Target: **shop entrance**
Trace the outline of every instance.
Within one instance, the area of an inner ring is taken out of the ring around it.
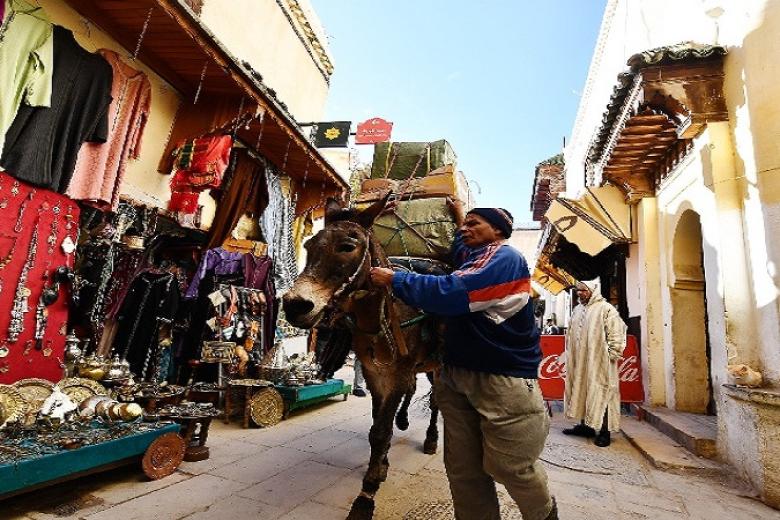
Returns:
[[[715,415],[715,409],[711,381],[711,361],[706,304],[706,280],[703,258],[701,225],[699,215],[691,210],[686,210],[679,220],[674,234],[673,257],[674,286],[670,289],[672,308],[672,338],[675,396],[675,408],[679,411]]]

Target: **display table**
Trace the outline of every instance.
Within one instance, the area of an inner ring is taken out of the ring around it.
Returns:
[[[275,387],[284,401],[284,418],[292,411],[325,401],[332,397],[340,395],[346,400],[351,392],[352,386],[339,379],[330,379],[321,384],[301,386],[290,386],[276,385]]]
[[[141,423],[137,425],[111,426],[94,424],[67,431],[66,436],[59,432],[39,441],[31,437],[7,436],[0,437],[0,499],[56,483],[141,460],[144,472],[150,479],[158,479],[173,473],[181,462],[184,454],[184,442],[178,434],[179,425],[170,423]],[[97,432],[105,433],[104,437],[117,437],[73,449],[61,448],[59,443],[68,438],[77,443],[79,439],[86,439]]]

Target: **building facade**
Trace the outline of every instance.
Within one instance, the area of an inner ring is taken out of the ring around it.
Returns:
[[[540,261],[578,277],[598,273],[614,280],[610,296],[640,341],[647,403],[675,411],[717,416],[718,455],[754,486],[766,503],[780,508],[780,295],[780,244],[771,238],[780,233],[780,87],[780,65],[774,58],[780,50],[780,3],[768,0],[710,0],[682,2],[667,0],[609,0],[565,157],[566,192],[549,208]],[[729,374],[745,367],[763,374],[763,383],[755,389],[743,386]],[[611,249],[622,251],[607,267],[599,257]],[[623,208],[606,194],[596,190],[619,190]]]

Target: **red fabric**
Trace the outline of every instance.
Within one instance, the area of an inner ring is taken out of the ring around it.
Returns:
[[[193,214],[197,213],[199,193],[197,192],[191,192],[176,191],[172,192],[168,207],[170,211],[178,212],[186,214]]]
[[[565,364],[560,362],[559,357],[564,351],[565,345],[565,335],[541,335],[541,345],[543,358],[539,370],[539,383],[545,400],[563,400],[565,384]],[[626,347],[619,363],[619,371],[621,402],[627,403],[644,401],[644,392],[642,380],[641,366],[636,338],[628,334]]]
[[[26,285],[31,291],[28,301],[29,312],[24,315],[24,329],[16,342],[7,344],[10,351],[8,356],[0,359],[0,383],[9,384],[24,378],[36,377],[55,382],[62,378],[63,372],[59,362],[63,359],[64,345],[68,315],[69,288],[62,285],[57,301],[48,308],[48,320],[44,338],[44,346],[52,349],[51,355],[47,357],[33,347],[25,357],[23,351],[28,340],[34,341],[37,303],[44,286],[43,274],[48,271],[49,277],[48,284],[53,284],[53,274],[57,267],[65,265],[72,268],[75,254],[66,255],[60,246],[67,235],[76,243],[79,220],[79,208],[75,202],[67,197],[51,191],[37,188],[33,197],[26,205],[19,232],[14,231],[21,204],[27,199],[32,187],[20,182],[18,195],[13,196],[11,192],[15,180],[9,175],[0,171],[0,262],[6,257],[12,242],[16,242],[11,260],[0,272],[3,287],[0,293],[0,345],[6,340],[19,276],[26,261],[34,229],[38,227],[38,246],[35,261],[29,273]],[[50,235],[55,217],[53,208],[59,202],[60,210],[53,253],[49,255],[47,239]],[[66,216],[70,207],[72,227],[66,231]],[[48,204],[48,209],[42,209],[44,203]]]
[[[207,136],[187,141],[180,146],[177,152],[177,157],[175,162],[177,170],[171,182],[172,189],[183,184],[193,188],[202,190],[219,187],[230,160],[230,153],[232,146],[232,137],[225,135],[218,136]]]

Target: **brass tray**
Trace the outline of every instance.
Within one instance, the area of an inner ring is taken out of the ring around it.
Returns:
[[[28,407],[27,403],[21,393],[11,385],[0,384],[0,427],[10,420],[16,420],[22,417],[26,414]]]
[[[39,411],[44,401],[51,395],[53,388],[53,383],[47,380],[39,378],[26,378],[16,382],[12,386],[17,389],[27,403],[30,412],[35,412]]]
[[[249,405],[250,409],[250,416],[255,424],[262,427],[267,427],[272,426],[278,423],[282,420],[284,413],[284,402],[280,393],[275,388],[265,388],[255,393],[250,399]]]
[[[74,403],[78,405],[86,399],[95,395],[108,395],[108,390],[96,381],[90,379],[74,377],[64,379],[57,383],[62,392],[69,396]]]

